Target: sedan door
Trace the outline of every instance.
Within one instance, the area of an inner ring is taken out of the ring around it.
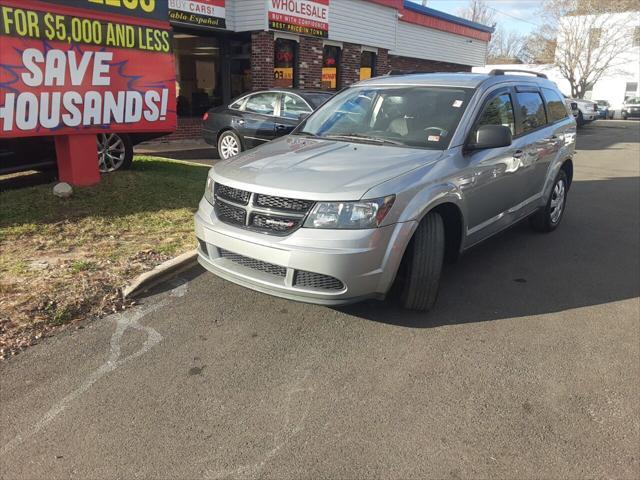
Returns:
[[[241,117],[237,120],[238,124],[235,128],[242,135],[245,148],[250,148],[255,147],[274,139],[276,135],[276,114],[279,109],[280,92],[261,92],[251,95],[244,104]]]
[[[298,95],[291,93],[282,93],[281,98],[279,114],[276,123],[276,136],[283,136],[288,134],[307,116],[312,113],[312,109],[307,102]]]

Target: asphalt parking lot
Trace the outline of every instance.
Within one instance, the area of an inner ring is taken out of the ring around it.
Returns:
[[[574,182],[562,226],[551,235],[533,234],[525,222],[468,253],[445,272],[439,303],[430,314],[413,314],[376,302],[335,309],[295,303],[246,290],[196,269],[157,290],[135,309],[88,324],[84,329],[49,340],[0,365],[0,477],[5,478],[521,478],[639,478],[640,463],[640,122],[600,121],[579,131]]]

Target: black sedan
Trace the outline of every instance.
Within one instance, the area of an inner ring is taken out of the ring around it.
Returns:
[[[232,101],[230,105],[213,108],[206,113],[203,118],[203,135],[206,142],[216,147],[221,158],[226,159],[236,155],[242,151],[252,148],[289,133],[305,118],[334,94],[329,92],[306,90],[274,90],[256,91]]]

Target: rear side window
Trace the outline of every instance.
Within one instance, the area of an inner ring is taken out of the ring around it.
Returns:
[[[517,99],[520,106],[521,120],[520,129],[520,133],[525,133],[543,126],[547,123],[546,115],[544,105],[542,98],[538,92],[517,92]]]
[[[244,108],[245,111],[267,115],[274,115],[275,109],[280,95],[276,92],[263,92],[251,96],[247,101]]]
[[[497,96],[488,103],[478,121],[477,127],[485,125],[501,125],[510,128],[512,135],[515,135],[515,128],[514,111],[510,95],[506,93]]]
[[[551,89],[543,88],[543,94],[545,98],[546,102],[549,119],[551,123],[561,120],[569,116],[564,100],[559,93]]]

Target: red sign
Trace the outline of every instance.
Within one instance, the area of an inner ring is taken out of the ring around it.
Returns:
[[[67,135],[112,132],[139,132],[172,131],[176,128],[175,69],[171,46],[171,32],[167,21],[158,21],[67,7],[63,5],[45,4],[32,0],[0,0],[0,138],[42,135]],[[140,4],[148,7],[154,3],[146,0]]]
[[[269,26],[272,30],[280,30],[292,33],[328,38],[329,26],[329,0],[267,0],[268,4]]]

